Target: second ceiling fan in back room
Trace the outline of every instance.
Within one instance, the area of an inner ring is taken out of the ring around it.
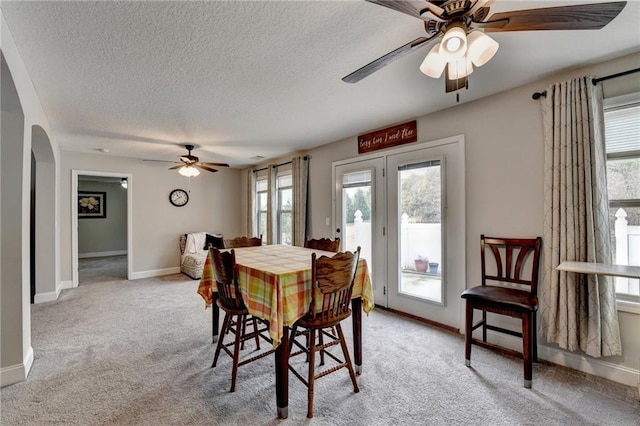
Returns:
[[[191,151],[196,147],[191,144],[185,144],[184,147],[189,152],[185,155],[178,156],[180,161],[175,162],[162,160],[143,160],[145,161],[168,162],[177,164],[168,170],[177,170],[182,175],[186,177],[194,177],[199,175],[200,173],[199,169],[205,170],[211,172],[217,172],[218,170],[212,167],[229,167],[229,165],[225,163],[209,162],[200,162],[198,157],[191,154]]]
[[[485,33],[498,32],[548,30],[594,30],[601,29],[615,18],[626,5],[626,1],[584,4],[511,11],[489,15],[490,9],[495,0],[448,0],[442,1],[412,0],[408,1],[394,0],[366,0],[366,1],[404,13],[424,21],[426,36],[420,37],[403,46],[390,52],[346,76],[342,80],[349,83],[355,83],[429,42],[442,37],[431,49],[420,67],[421,71],[429,77],[438,78],[445,73],[445,89],[447,93],[468,87],[468,77],[473,71],[473,66],[480,67],[489,61],[498,50],[498,43]]]

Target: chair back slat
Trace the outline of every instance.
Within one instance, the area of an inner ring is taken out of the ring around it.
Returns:
[[[218,297],[221,305],[229,309],[244,309],[245,307],[239,288],[237,278],[235,254],[234,250],[227,252],[223,252],[215,248],[211,248],[210,251],[214,267],[214,271],[215,279],[218,291]]]
[[[486,286],[488,280],[511,284],[523,285],[529,287],[529,291],[533,294],[537,294],[538,273],[541,244],[541,237],[530,239],[498,238],[492,237],[486,237],[482,234],[481,239],[482,286]],[[495,270],[495,274],[488,273],[487,269],[490,260],[486,254],[486,247],[489,247],[494,259]],[[526,266],[531,255],[531,265],[529,277],[525,277],[527,270]]]
[[[309,248],[319,250],[327,251],[337,253],[340,248],[340,240],[338,236],[334,241],[328,238],[312,239],[305,239],[305,248]]]
[[[310,312],[313,317],[327,321],[346,315],[350,312],[350,304],[356,270],[360,252],[360,246],[354,253],[348,252],[338,253],[332,257],[322,256],[317,258],[315,253],[312,254],[312,281],[313,285]]]
[[[237,248],[257,246],[262,246],[262,234],[258,237],[250,237],[242,236],[230,239],[224,239],[224,247],[228,249],[231,248]]]

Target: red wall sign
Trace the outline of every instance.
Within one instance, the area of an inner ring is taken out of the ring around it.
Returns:
[[[380,130],[370,133],[358,136],[358,153],[361,154],[403,144],[417,141],[417,121],[412,121],[403,124]]]

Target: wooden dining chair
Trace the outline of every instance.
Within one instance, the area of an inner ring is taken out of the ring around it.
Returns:
[[[523,351],[521,355],[524,362],[524,388],[532,388],[532,362],[537,362],[537,341],[536,314],[538,306],[537,290],[540,254],[542,241],[541,237],[530,239],[497,238],[481,235],[481,285],[465,290],[460,296],[466,300],[465,342],[465,364],[470,367],[471,343],[520,357],[519,353],[487,342],[487,330],[497,331],[522,338]],[[487,324],[487,312],[513,317],[521,319],[522,331],[518,332],[493,325]],[[474,309],[482,310],[482,320],[473,326],[473,317]],[[482,341],[472,338],[472,332],[482,326]],[[495,263],[489,261],[493,258]]]
[[[327,251],[337,253],[340,249],[340,238],[338,237],[334,240],[327,238],[313,239],[309,239],[305,238],[305,242],[304,247],[319,250]]]
[[[354,253],[348,252],[337,253],[332,257],[322,256],[316,259],[316,254],[312,253],[312,298],[308,312],[293,325],[289,342],[290,360],[297,355],[308,354],[308,372],[306,380],[289,362],[289,370],[308,387],[308,407],[307,418],[313,418],[314,380],[347,367],[355,392],[360,392],[340,322],[351,315],[351,298],[360,251],[359,246]],[[334,360],[338,364],[319,372],[315,372],[315,358],[318,353],[325,355]],[[305,346],[295,339],[299,328],[307,328],[310,337]],[[340,345],[342,350],[342,359],[326,350],[334,345]],[[321,339],[315,340],[318,333],[329,339],[325,344]],[[328,332],[334,325],[338,335]],[[300,350],[293,352],[293,346],[297,346]]]
[[[272,344],[272,340],[264,333],[268,331],[268,325],[263,321],[250,315],[242,298],[238,285],[234,250],[223,252],[213,247],[210,251],[214,267],[214,272],[218,293],[217,304],[225,313],[221,332],[216,348],[213,362],[211,368],[215,368],[221,350],[225,351],[233,360],[232,371],[232,380],[230,392],[235,392],[236,379],[238,367],[259,359],[273,353],[273,349],[258,354],[252,357],[239,362],[240,344],[246,341],[255,339],[257,350],[260,350],[260,337]],[[224,343],[225,337],[230,334],[235,337],[231,343]],[[254,330],[250,333],[246,333],[247,325],[251,325]]]
[[[257,246],[262,246],[262,234],[258,237],[250,237],[242,236],[230,239],[224,239],[224,248],[228,249],[233,248],[237,248]]]

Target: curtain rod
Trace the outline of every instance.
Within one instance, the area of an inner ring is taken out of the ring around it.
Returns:
[[[293,160],[277,164],[273,166],[273,167],[277,168],[285,165],[292,164]],[[261,171],[266,170],[270,167],[269,166],[253,170],[254,173]],[[308,159],[308,156],[304,156],[303,159],[306,160]]]
[[[614,74],[598,78],[592,78],[592,84],[595,85],[600,82],[615,78],[624,76],[640,72],[640,68],[635,68],[637,69],[633,69]],[[547,93],[546,90],[542,92],[536,92],[532,95],[532,99],[536,100],[542,97],[546,97]]]

